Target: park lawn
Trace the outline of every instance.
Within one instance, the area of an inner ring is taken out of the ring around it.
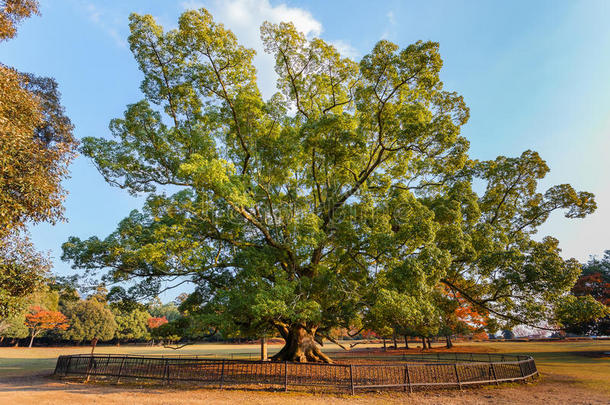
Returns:
[[[4,377],[25,376],[33,373],[38,374],[51,374],[54,369],[58,356],[70,354],[87,354],[91,352],[91,346],[81,346],[57,347],[35,347],[31,348],[17,347],[0,347],[0,378]],[[146,355],[162,355],[173,356],[180,355],[184,356],[195,355],[208,357],[244,359],[258,359],[260,347],[255,344],[217,344],[211,343],[188,346],[178,350],[156,346],[134,345],[98,345],[95,351],[96,354],[123,354]],[[281,348],[281,344],[271,344],[269,348],[269,355],[273,354]]]
[[[479,343],[496,352],[531,354],[534,358],[538,369],[544,378],[561,379],[580,385],[592,390],[610,394],[610,340],[592,341],[542,342],[499,342]],[[606,351],[606,356],[599,356]]]
[[[506,384],[496,387],[415,394],[411,396],[390,392],[360,393],[354,397],[332,394],[310,394],[302,392],[276,393],[257,391],[202,389],[184,391],[174,388],[156,388],[117,386],[110,384],[96,384],[66,383],[42,377],[53,372],[57,356],[63,354],[88,353],[91,349],[85,346],[54,348],[0,348],[0,403],[47,404],[62,404],[66,401],[123,404],[127,397],[134,403],[218,403],[244,402],[253,403],[292,403],[302,405],[306,403],[399,403],[406,402],[430,404],[499,403],[547,404],[560,403],[610,403],[610,357],[595,357],[597,353],[610,352],[610,341],[585,341],[581,342],[474,342],[456,344],[456,351],[518,353],[531,354],[535,359],[542,376],[535,384]],[[111,346],[98,346],[96,353],[119,353],[161,355],[196,355],[209,357],[258,358],[259,345],[215,344],[200,344],[186,347],[177,351],[162,348],[133,345]],[[269,347],[270,355],[278,350],[282,345],[274,344]],[[325,351],[330,352],[336,350],[332,345],[325,345]],[[378,347],[381,345],[362,345],[361,347]]]

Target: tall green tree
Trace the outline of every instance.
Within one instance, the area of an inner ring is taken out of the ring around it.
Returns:
[[[77,302],[66,307],[64,311],[70,326],[61,336],[65,339],[79,342],[92,340],[96,338],[103,342],[112,339],[115,335],[117,325],[113,314],[108,306],[94,299],[90,299]]]
[[[109,183],[133,193],[149,194],[142,211],[133,211],[108,238],[70,239],[64,246],[63,258],[88,271],[107,270],[113,282],[140,278],[139,293],[154,296],[165,280],[189,280],[196,288],[187,305],[186,318],[202,330],[221,330],[224,335],[262,336],[273,328],[287,341],[274,360],[331,361],[316,345],[336,327],[349,328],[369,311],[381,289],[398,292],[409,302],[444,284],[462,292],[462,296],[512,318],[540,311],[535,304],[561,293],[572,278],[570,265],[559,258],[556,241],[534,242],[528,237],[554,208],[567,208],[571,216],[583,216],[594,208],[592,196],[562,185],[543,195],[536,193],[535,181],[547,166],[531,151],[516,159],[502,157],[492,162],[472,162],[467,157],[468,142],[459,134],[470,113],[459,95],[444,89],[439,77],[442,62],[436,42],[418,42],[402,49],[388,41],[381,41],[358,63],[341,56],[335,48],[318,38],[309,40],[291,24],[264,24],[260,29],[266,51],[275,56],[279,93],[264,101],[257,87],[252,50],[240,46],[235,36],[204,10],[184,12],[176,29],[165,32],[150,16],[131,14],[129,45],[144,75],[141,87],[146,99],[128,106],[123,117],[111,121],[112,139],[85,138],[82,149]],[[480,198],[471,188],[475,176],[488,182],[487,192]],[[521,280],[521,289],[511,305],[506,300],[517,279]],[[525,162],[535,160],[534,174]],[[536,290],[532,300],[524,295]]]
[[[112,309],[117,327],[116,328],[115,336],[119,341],[130,340],[150,340],[150,335],[148,329],[148,321],[151,317],[149,313],[141,309],[136,308],[129,311],[122,311],[119,306]]]

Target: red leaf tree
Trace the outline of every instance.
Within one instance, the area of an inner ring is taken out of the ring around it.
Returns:
[[[30,331],[31,340],[30,338],[29,348],[31,348],[33,343],[34,338],[42,332],[56,329],[65,330],[69,327],[68,320],[65,315],[58,311],[50,311],[35,305],[26,316],[25,324]]]
[[[168,323],[168,321],[165,316],[161,317],[153,317],[149,318],[147,322],[150,329],[154,329],[159,327],[164,324]]]

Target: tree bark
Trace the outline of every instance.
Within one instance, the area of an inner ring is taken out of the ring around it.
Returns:
[[[263,361],[267,361],[268,354],[267,353],[267,344],[266,337],[262,336],[264,337],[261,337],[261,360]]]
[[[284,347],[276,354],[272,357],[272,361],[314,362],[334,363],[333,361],[321,351],[315,340],[315,336],[316,328],[307,329],[301,325],[293,325],[289,327],[282,326],[278,328],[285,341]]]
[[[394,349],[398,349],[398,346],[396,333],[393,333],[393,337],[392,335],[394,345]]]
[[[31,337],[29,344],[29,346],[27,347],[31,348],[33,344],[34,336],[34,334],[32,334]]]
[[[432,347],[431,343],[431,339],[429,336],[427,339],[428,347],[428,349],[431,349]]]
[[[426,346],[426,342],[425,337],[422,336],[421,338],[422,342],[422,347],[424,351],[427,347]]]
[[[404,335],[405,347],[407,349],[409,349],[408,340],[408,336],[406,335]]]
[[[450,336],[446,336],[446,347],[447,349],[451,349],[453,346],[453,344]]]

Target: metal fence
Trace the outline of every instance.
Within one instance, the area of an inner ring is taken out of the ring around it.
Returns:
[[[54,375],[62,377],[104,378],[118,382],[122,380],[161,382],[165,384],[179,384],[216,385],[221,389],[228,385],[250,386],[260,388],[274,388],[287,390],[291,387],[320,387],[347,391],[353,394],[357,390],[398,389],[410,392],[416,390],[442,388],[461,388],[466,386],[496,384],[503,382],[525,381],[529,378],[535,378],[538,374],[534,360],[529,356],[457,353],[449,353],[440,355],[402,356],[401,361],[381,362],[365,364],[355,357],[338,359],[339,364],[304,363],[216,359],[207,359],[191,357],[164,357],[125,355],[69,355],[59,356]]]

